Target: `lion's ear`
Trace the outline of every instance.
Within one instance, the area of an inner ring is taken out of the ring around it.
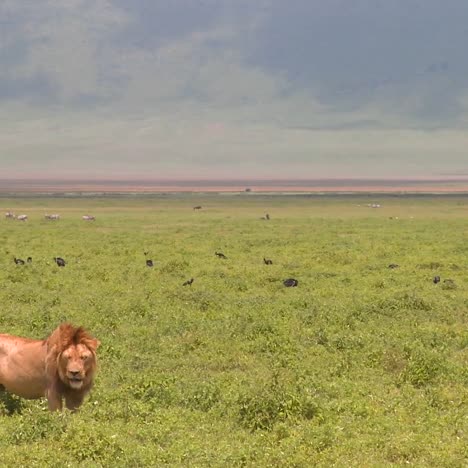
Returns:
[[[89,341],[89,347],[95,352],[100,345],[101,343],[98,339],[94,339],[94,338]]]

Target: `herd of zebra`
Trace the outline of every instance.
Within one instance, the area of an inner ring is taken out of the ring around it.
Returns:
[[[13,212],[9,211],[5,213],[5,218],[8,219],[15,219],[19,221],[26,221],[28,220],[28,216],[26,214],[16,215]],[[47,220],[60,220],[60,215],[58,214],[45,214],[44,217]],[[83,215],[81,220],[88,221],[95,221],[95,216],[89,215]]]

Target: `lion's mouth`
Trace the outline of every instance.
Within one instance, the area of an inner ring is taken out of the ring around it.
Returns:
[[[83,383],[83,379],[82,378],[77,376],[73,376],[68,378],[70,385],[73,388],[79,388],[81,387]]]

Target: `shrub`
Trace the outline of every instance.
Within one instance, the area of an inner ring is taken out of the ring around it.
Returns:
[[[239,397],[237,402],[238,406],[238,415],[240,424],[244,427],[252,431],[259,430],[271,430],[276,423],[296,418],[312,419],[318,412],[318,407],[311,397],[304,392],[299,390],[293,386],[288,386],[284,383],[279,382],[277,376],[274,376],[273,381]]]
[[[406,365],[400,375],[400,379],[404,382],[409,383],[417,387],[421,387],[430,384],[438,377],[442,369],[441,359],[433,353],[431,353],[422,349],[415,349],[410,351],[408,356]]]
[[[210,410],[213,406],[217,404],[221,396],[221,392],[218,386],[211,382],[200,382],[192,385],[189,389],[188,394],[183,399],[185,406],[194,409],[206,412]]]

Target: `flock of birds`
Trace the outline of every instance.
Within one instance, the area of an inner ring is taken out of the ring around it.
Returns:
[[[283,285],[286,287],[298,287],[298,280],[292,278],[288,278],[283,281]],[[27,263],[32,263],[32,257],[28,256],[26,261],[20,258],[14,257],[14,263],[17,265],[24,265]],[[61,257],[53,257],[55,263],[60,267],[65,267],[67,262]],[[443,282],[449,286],[455,287],[455,283],[453,279],[444,279]],[[218,258],[227,260],[228,258],[224,253],[215,251],[215,254]],[[194,278],[190,278],[190,279],[184,282],[181,286],[190,286],[194,283]],[[146,266],[151,268],[155,265],[152,259],[146,259]],[[441,282],[441,277],[437,275],[433,277],[433,283],[437,284]],[[272,265],[273,261],[264,257],[263,261],[265,265]],[[399,268],[399,265],[393,263],[388,265],[388,268],[393,269]],[[145,258],[150,252],[144,252]]]
[[[289,287],[294,287],[298,286],[298,280],[293,278],[289,278],[283,281],[284,286]],[[228,258],[224,253],[215,251],[215,254],[218,258],[227,260]],[[194,283],[194,278],[190,278],[190,279],[186,281],[181,285],[186,286],[190,286]],[[264,264],[268,265],[272,265],[273,263],[272,259],[263,258]],[[153,268],[154,264],[152,259],[146,259],[146,265]],[[147,256],[149,252],[144,252],[144,255]]]
[[[283,281],[284,286],[289,287],[294,287],[298,286],[298,280],[293,278],[289,278]],[[17,265],[24,265],[27,263],[32,263],[32,257],[28,256],[26,261],[20,258],[14,257],[14,263]],[[53,257],[55,263],[60,267],[64,267],[68,263],[61,257]],[[181,286],[190,286],[194,283],[194,278],[190,278],[190,279],[184,282]],[[229,259],[226,255],[221,252],[215,252],[215,254],[218,258],[225,259]],[[154,264],[153,260],[146,258],[146,266],[152,268]],[[263,258],[264,264],[268,265],[272,265],[273,263],[272,259]],[[149,252],[144,252],[145,258]]]
[[[283,281],[283,285],[286,287],[298,287],[298,280],[292,278],[288,278]],[[14,257],[14,263],[18,265],[24,265],[27,263],[32,263],[32,257],[28,257],[26,261],[19,258]],[[54,257],[55,263],[60,267],[65,267],[66,263],[64,259],[60,257]],[[450,279],[444,279],[443,282],[449,286],[456,287],[454,280]],[[224,253],[215,251],[215,254],[218,258],[227,260],[228,258]],[[190,286],[194,283],[194,278],[191,278],[184,282],[182,286]],[[45,214],[45,219],[60,219],[60,215],[49,215]],[[146,258],[146,266],[150,268],[154,266],[153,260]],[[272,265],[273,263],[272,259],[263,258],[264,265]],[[441,282],[441,279],[439,275],[433,277],[433,283],[437,284]],[[8,218],[20,218],[20,216],[16,217],[13,213],[7,211],[6,216]],[[94,216],[86,215],[81,218],[84,220],[95,220]],[[399,268],[399,264],[391,263],[387,268],[394,269]],[[270,216],[267,212],[261,219],[266,220],[270,220]],[[201,210],[203,206],[199,205],[193,207],[193,210]],[[27,215],[21,215],[23,217],[27,220]],[[149,252],[144,252],[145,258]]]
[[[17,265],[24,265],[27,263],[32,263],[32,257],[28,256],[30,257],[27,257],[26,261],[22,259],[14,257],[14,263]],[[54,257],[54,262],[60,267],[64,267],[66,264],[65,260],[63,258],[59,257]]]

